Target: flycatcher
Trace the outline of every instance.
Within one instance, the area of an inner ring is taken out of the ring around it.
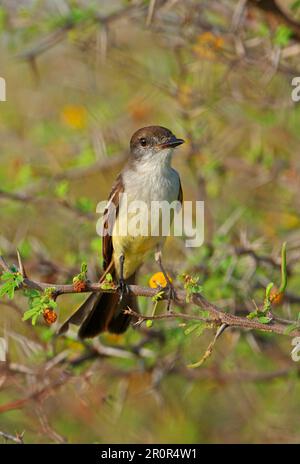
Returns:
[[[62,326],[59,332],[63,333],[68,329],[69,323],[80,325],[79,338],[88,338],[93,337],[104,331],[108,331],[112,333],[123,333],[129,326],[131,319],[130,315],[124,314],[124,310],[128,307],[137,311],[137,304],[135,296],[126,291],[127,285],[134,284],[137,271],[150,251],[154,251],[157,246],[161,247],[165,239],[163,235],[135,235],[120,233],[120,225],[128,211],[121,200],[122,194],[126,194],[128,203],[135,201],[143,201],[150,210],[152,201],[159,202],[167,201],[169,203],[176,201],[182,202],[182,190],[179,174],[171,166],[171,162],[174,148],[182,144],[184,140],[176,138],[170,130],[160,126],[150,126],[139,129],[132,137],[130,143],[131,156],[127,164],[114,183],[108,201],[107,208],[104,214],[104,228],[111,229],[112,233],[103,234],[102,245],[103,268],[104,272],[99,282],[104,281],[105,275],[109,272],[120,284],[121,298],[118,293],[92,293],[76,311]],[[112,215],[108,206],[113,203],[116,214]]]

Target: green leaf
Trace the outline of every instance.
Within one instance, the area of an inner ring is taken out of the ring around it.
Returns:
[[[103,288],[105,290],[114,289],[115,287],[112,276],[110,273],[107,273],[105,277],[105,279],[101,284],[101,288]]]
[[[157,294],[152,297],[152,301],[155,302],[157,302],[161,300],[164,294],[164,290],[160,291]]]
[[[40,313],[37,313],[33,315],[32,318],[32,325],[35,326],[38,318],[40,315]]]
[[[22,275],[17,271],[16,272],[12,272],[6,271],[0,276],[0,280],[5,282],[1,285],[0,290],[0,297],[6,295],[11,299],[13,299],[15,290],[18,288],[23,281],[24,280]]]
[[[247,315],[247,318],[251,320],[257,317],[257,311],[254,311],[250,313]]]
[[[258,319],[259,322],[263,324],[269,324],[267,323],[271,322],[272,319],[270,317],[264,316],[259,316]]]
[[[203,289],[202,285],[199,284],[200,276],[194,275],[196,276],[192,276],[184,273],[178,277],[184,282],[184,287],[186,290],[186,301],[189,302],[193,293],[200,293],[204,290]]]
[[[39,291],[35,289],[25,289],[24,291],[24,295],[29,298],[33,299],[34,298],[40,297],[40,291]]]
[[[76,282],[86,282],[87,278],[87,271],[88,269],[86,261],[81,264],[81,272],[73,277],[73,281],[74,285]]]
[[[113,278],[111,274],[109,273],[107,273],[105,279],[107,282],[112,282],[113,280]]]
[[[196,336],[198,336],[202,335],[203,331],[207,328],[207,324],[205,322],[199,321],[200,322],[192,323],[184,330],[184,334],[186,335],[190,335],[193,332],[195,332]]]
[[[196,336],[201,336],[204,331],[204,330],[208,328],[208,324],[204,322],[200,322],[197,329],[196,330]]]
[[[272,282],[271,283],[270,282],[266,288],[265,292],[265,296],[264,303],[262,311],[264,313],[268,312],[271,308],[272,304],[271,305],[270,297],[271,291],[274,285]]]
[[[192,323],[189,327],[184,330],[184,334],[187,335],[189,335],[199,327],[199,324],[197,323]]]
[[[69,182],[66,180],[64,180],[60,182],[56,185],[55,192],[55,194],[60,198],[64,199],[69,191]]]
[[[6,271],[7,272],[3,272],[1,276],[1,280],[11,280],[13,278],[14,274],[14,273]]]
[[[54,300],[52,296],[55,289],[51,287],[46,288],[42,294],[36,290],[26,289],[23,294],[28,297],[29,309],[24,312],[22,319],[24,321],[31,319],[32,325],[35,325],[38,319],[43,313],[46,308],[54,310],[57,308],[57,304],[55,300]]]
[[[25,321],[29,319],[37,313],[37,308],[33,308],[28,310],[23,314],[22,320]]]
[[[199,316],[203,318],[204,319],[209,319],[210,315],[210,312],[207,310],[200,310],[199,312]]]
[[[81,265],[81,273],[87,273],[87,268],[88,270],[87,266],[87,263],[85,262],[84,261]]]
[[[90,198],[86,197],[81,197],[76,200],[76,205],[79,210],[85,213],[87,213],[91,212],[95,210],[95,206],[93,201]]]
[[[290,39],[293,34],[293,32],[290,28],[285,25],[279,25],[275,33],[274,42],[274,43],[280,47],[284,47],[288,45]]]

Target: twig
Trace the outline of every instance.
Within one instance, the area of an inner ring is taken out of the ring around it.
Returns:
[[[213,349],[214,346],[217,340],[224,331],[228,326],[227,324],[223,323],[218,329],[212,341],[209,345],[206,351],[202,357],[198,362],[190,364],[186,367],[195,368],[200,367],[206,360],[207,358],[211,356]]]
[[[24,443],[23,440],[24,432],[20,433],[22,434],[17,434],[14,436],[5,432],[0,431],[0,436],[4,438],[5,440],[9,440],[15,442],[13,443],[22,444]]]
[[[155,10],[156,0],[150,0],[149,6],[148,9],[147,17],[146,22],[146,26],[148,26],[149,27],[151,23],[154,16]]]

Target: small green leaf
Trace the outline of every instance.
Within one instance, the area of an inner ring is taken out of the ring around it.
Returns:
[[[55,288],[49,287],[48,286],[42,294],[36,290],[25,289],[24,295],[28,297],[29,309],[24,312],[22,319],[24,321],[31,319],[32,325],[35,325],[39,317],[43,314],[44,310],[48,308],[54,310],[57,308],[57,304],[53,297],[53,293],[55,292]]]
[[[113,289],[115,288],[115,284],[114,284],[112,275],[109,273],[107,273],[105,277],[105,279],[101,284],[101,288],[105,290]]]
[[[274,285],[275,284],[271,282],[271,284],[270,282],[266,288],[266,298],[268,298],[269,300],[271,290],[273,287]]]
[[[270,317],[264,316],[259,316],[258,319],[259,322],[263,324],[269,324],[267,323],[271,322],[272,319]]]
[[[0,297],[6,295],[11,299],[13,299],[15,290],[20,286],[23,281],[24,280],[22,275],[17,271],[13,270],[12,272],[5,272],[0,276],[0,280],[4,282],[0,288]]]
[[[210,312],[207,310],[200,310],[199,312],[199,316],[203,318],[204,319],[209,319],[210,317]]]
[[[196,336],[198,336],[202,335],[203,331],[209,326],[204,322],[200,321],[198,322],[192,323],[184,330],[184,334],[186,335],[190,335],[191,333],[195,332]]]
[[[293,34],[293,32],[290,28],[285,25],[281,24],[282,25],[279,25],[275,33],[274,42],[274,43],[280,47],[284,47],[288,45],[289,41]]]
[[[67,180],[63,180],[57,184],[55,189],[55,193],[59,198],[64,199],[66,196],[69,190],[69,183]]]
[[[190,303],[191,297],[194,293],[200,293],[204,290],[203,289],[202,285],[199,284],[200,276],[192,276],[184,273],[178,277],[184,282],[184,287],[186,291],[186,301]]]
[[[87,263],[85,262],[84,261],[81,265],[81,273],[87,273]]]
[[[32,325],[35,326],[38,318],[40,315],[40,313],[37,313],[33,315],[32,318]]]
[[[95,206],[93,202],[90,198],[85,197],[81,197],[76,200],[76,207],[81,211],[85,213],[87,213],[91,212],[95,210]]]
[[[113,280],[113,278],[111,274],[109,273],[107,273],[105,279],[107,282],[112,282]]]
[[[163,289],[162,291],[160,291],[155,295],[152,297],[152,301],[155,302],[157,302],[163,298],[164,293]]]
[[[86,262],[83,262],[81,265],[81,269],[80,273],[74,276],[73,278],[73,282],[74,284],[78,282],[86,282],[87,280],[87,273],[88,267]]]
[[[199,324],[198,323],[194,323],[192,324],[187,328],[184,330],[184,334],[187,335],[189,335],[199,327]]]
[[[251,320],[257,317],[257,311],[254,311],[250,313],[247,315],[247,318]]]
[[[265,296],[263,308],[261,312],[264,313],[268,312],[271,308],[272,304],[271,305],[270,297],[271,291],[274,285],[272,282],[271,283],[270,282],[266,288],[265,292]]]
[[[29,319],[37,313],[37,308],[33,308],[28,310],[23,314],[22,320],[25,321]]]

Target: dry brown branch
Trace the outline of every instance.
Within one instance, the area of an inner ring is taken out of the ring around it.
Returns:
[[[9,411],[18,409],[22,409],[29,401],[34,400],[36,401],[43,400],[50,395],[54,394],[54,392],[67,382],[72,376],[68,373],[64,372],[58,379],[54,380],[51,384],[47,384],[46,386],[38,387],[29,394],[23,398],[0,405],[0,414]]]
[[[203,321],[212,323],[216,326],[226,325],[233,328],[256,330],[279,334],[286,334],[286,324],[273,320],[267,324],[260,323],[259,321],[239,316],[223,311],[214,304],[210,302],[200,293],[194,293],[188,296],[185,290],[177,290],[173,299],[175,303],[182,304],[192,304],[203,310],[207,311],[209,315],[207,319],[200,315],[191,315],[179,313],[168,313],[158,317],[162,319],[179,318]],[[21,288],[29,288],[43,291],[50,287],[53,289],[53,294],[56,299],[60,295],[77,293],[72,284],[50,284],[33,280],[25,276]],[[131,285],[127,288],[136,296],[141,296],[151,298],[156,296],[162,289],[154,289],[137,285]],[[103,289],[102,284],[87,282],[84,292],[116,292],[120,290],[115,286],[109,289]],[[154,318],[158,316],[142,316],[129,309],[133,315],[137,315],[139,319],[145,320]],[[0,266],[4,270],[9,269],[4,259],[0,256]],[[291,336],[300,335],[300,330],[293,330],[287,335]],[[166,300],[169,296],[168,292],[161,294],[161,299]]]

